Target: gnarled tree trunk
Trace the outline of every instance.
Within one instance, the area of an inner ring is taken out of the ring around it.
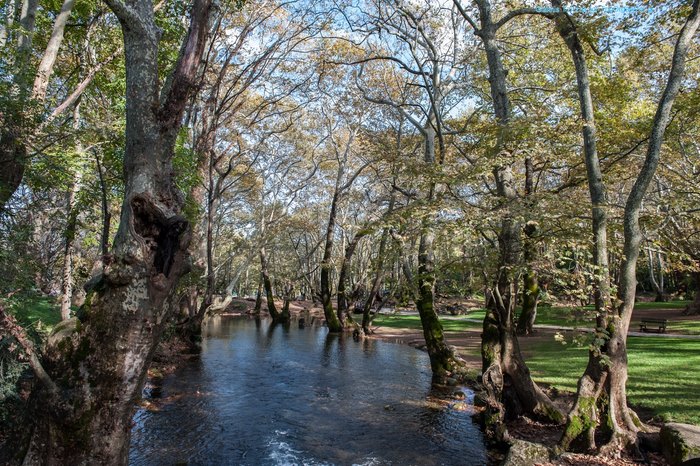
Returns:
[[[597,267],[596,306],[598,312],[596,340],[604,342],[591,350],[587,367],[579,382],[575,404],[569,415],[565,432],[560,442],[560,448],[567,449],[573,441],[582,434],[586,435],[589,448],[595,448],[595,428],[602,423],[610,430],[610,438],[601,450],[605,454],[615,456],[625,447],[636,442],[638,432],[643,427],[636,415],[627,405],[626,395],[627,365],[626,339],[636,296],[636,266],[642,237],[639,221],[642,200],[655,173],[665,130],[670,120],[670,112],[683,76],[687,51],[700,23],[697,0],[693,2],[692,10],[677,39],[670,74],[656,113],[644,164],[627,199],[624,216],[624,258],[620,277],[619,296],[622,302],[619,308],[614,310],[609,307],[608,269],[605,224],[606,220],[604,187],[595,145],[595,126],[588,74],[583,48],[576,29],[570,17],[563,12],[561,0],[552,0],[552,5],[562,11],[555,16],[557,28],[570,50],[575,65],[584,126],[583,131],[587,170],[593,208],[594,258]],[[607,394],[607,409],[602,413],[599,408],[599,400],[603,394]]]
[[[498,238],[499,250],[499,269],[497,279],[493,288],[494,306],[486,312],[482,337],[483,382],[488,396],[485,420],[488,435],[498,441],[508,439],[508,434],[503,422],[506,416],[528,414],[558,422],[563,421],[563,416],[541,389],[534,383],[520,351],[513,316],[517,296],[518,268],[522,254],[521,227],[511,212],[518,200],[510,163],[500,161],[493,171],[498,195],[505,206]],[[502,158],[512,150],[509,146],[510,141],[511,107],[506,81],[506,73],[497,41],[498,24],[493,19],[490,0],[477,0],[480,25],[476,24],[455,0],[466,20],[474,27],[476,35],[480,37],[484,46],[488,63],[490,88],[498,130],[496,143],[491,152],[495,158]]]
[[[127,464],[130,433],[135,401],[139,398],[151,358],[172,308],[165,305],[172,295],[180,277],[188,271],[187,248],[190,236],[188,222],[181,216],[182,198],[175,185],[171,165],[176,137],[180,127],[184,107],[193,90],[194,77],[199,65],[207,35],[211,4],[210,0],[196,0],[192,8],[190,28],[172,76],[159,101],[158,48],[160,32],[155,23],[152,2],[108,0],[108,4],[118,17],[123,29],[127,69],[126,146],[124,161],[125,193],[119,229],[110,255],[102,258],[102,272],[90,279],[86,301],[77,319],[71,319],[59,325],[49,339],[47,350],[42,361],[45,372],[36,371],[43,385],[31,395],[38,416],[25,464],[57,465],[62,464]]]

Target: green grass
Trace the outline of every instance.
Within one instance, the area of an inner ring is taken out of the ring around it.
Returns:
[[[538,307],[535,324],[574,327],[591,326],[595,319],[593,312],[593,307]]]
[[[700,425],[700,340],[692,340],[649,336],[645,337],[630,337],[628,341],[629,363],[628,398],[631,404],[650,411],[654,416],[664,420],[672,420]],[[588,349],[586,345],[580,346],[570,343],[564,345],[552,339],[527,348],[527,363],[537,381],[553,385],[562,390],[575,391],[577,382],[587,363]],[[538,310],[537,323],[551,325],[588,327],[592,322],[592,318],[580,308],[544,307]],[[484,310],[475,310],[463,316],[440,319],[445,331],[458,331],[481,328],[481,322],[467,322],[462,319],[483,320]],[[395,328],[421,329],[420,317],[416,315],[380,315],[373,321],[376,326]],[[700,334],[700,320],[694,321],[676,321],[669,323],[673,331]],[[678,301],[667,303],[639,303],[635,309],[640,310],[667,308],[684,308],[687,302]]]
[[[584,307],[539,307],[537,315],[536,324],[569,327],[593,327],[595,320],[594,310],[593,306],[586,306]],[[683,309],[688,305],[689,301],[673,301],[664,303],[648,302],[640,302],[635,305],[635,312],[632,321],[637,322],[645,315],[646,311],[650,311],[662,309]],[[668,330],[672,332],[687,334],[700,334],[700,319],[693,321],[671,321],[668,325]],[[631,330],[637,330],[633,324]]]
[[[547,325],[577,328],[589,328],[594,326],[595,318],[592,306],[580,307],[555,307],[543,306],[538,309],[536,325]],[[374,325],[393,328],[400,328],[421,329],[420,321],[417,315],[380,315],[374,321]],[[447,331],[458,331],[469,328],[477,328],[482,325],[472,322],[465,322],[460,319],[483,320],[485,311],[481,309],[471,310],[467,315],[442,318],[443,327]],[[633,316],[633,322],[638,322],[645,311],[659,309],[675,309],[684,308],[689,301],[675,301],[664,303],[638,303],[634,309],[639,312]],[[700,319],[692,321],[673,321],[668,324],[668,331],[685,334],[700,334]],[[634,323],[630,330],[636,330]]]
[[[373,322],[374,326],[393,328],[399,328],[414,329],[418,330],[422,329],[419,315],[380,315],[375,318]],[[460,317],[462,318],[477,319],[478,322],[465,321],[457,318],[445,319],[441,319],[444,331],[461,331],[469,329],[476,329],[481,328],[484,315],[483,311],[477,311]]]
[[[13,297],[12,302],[8,305],[9,310],[15,317],[21,325],[25,326],[30,325],[37,330],[41,332],[50,332],[54,326],[60,322],[60,311],[54,299],[48,297],[33,295],[17,298]]]
[[[668,331],[676,333],[688,334],[693,335],[700,335],[700,320],[695,321],[674,321],[669,323],[667,327]]]
[[[691,301],[678,300],[680,301],[656,302],[639,302],[635,304],[635,310],[660,309],[682,309],[686,307]]]
[[[700,373],[700,340],[689,340],[655,337],[633,337],[628,340],[629,360],[629,379],[627,383],[629,402],[633,405],[648,409],[661,419],[695,424],[700,426]],[[588,355],[586,346],[564,345],[554,340],[537,344],[528,350],[527,362],[536,381],[550,384],[562,390],[575,391],[578,378],[584,370]]]

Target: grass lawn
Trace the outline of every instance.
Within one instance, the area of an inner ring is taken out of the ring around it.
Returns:
[[[536,325],[548,325],[578,328],[589,328],[594,326],[595,318],[593,311],[593,306],[579,307],[554,307],[544,306],[538,308]],[[374,320],[374,324],[382,327],[421,329],[420,321],[417,315],[380,315]],[[479,328],[481,324],[461,321],[460,319],[483,320],[485,311],[481,309],[471,310],[467,315],[441,318],[445,331],[458,331],[468,328]],[[635,307],[636,313],[632,321],[638,321],[644,315],[644,311],[663,309],[683,309],[689,301],[674,301],[663,303],[638,303]],[[700,334],[700,317],[696,320],[674,321],[669,323],[668,329],[672,332],[687,334]],[[634,324],[630,330],[635,330]]]
[[[667,327],[667,331],[678,333],[694,335],[700,335],[700,319],[696,320],[674,321],[669,323]]]
[[[683,309],[692,301],[682,300],[677,301],[657,302],[639,302],[635,304],[635,310],[658,309]]]
[[[628,395],[630,404],[649,409],[657,416],[663,419],[700,425],[700,366],[700,340],[690,340],[656,337],[630,337],[628,341],[629,365]],[[564,390],[575,391],[578,378],[584,370],[587,360],[587,346],[564,345],[553,340],[549,342],[542,342],[528,349],[527,363],[536,381],[547,383]]]
[[[14,315],[18,322],[24,326],[30,325],[35,329],[41,332],[50,332],[54,326],[60,322],[60,310],[54,299],[42,296],[32,295],[30,296],[24,296],[20,299],[14,299],[9,303],[8,308],[9,312]]]
[[[378,315],[373,322],[372,326],[391,328],[422,329],[419,315]],[[449,319],[441,318],[441,322],[445,331],[462,331],[468,329],[480,329],[482,326],[481,322],[484,317],[483,311],[479,312],[475,312],[459,317],[478,320],[478,322],[468,321],[462,320],[458,318],[451,318]]]
[[[539,307],[537,314],[536,324],[572,327],[590,327],[594,326],[595,318],[593,305],[584,307]],[[670,310],[684,309],[690,301],[672,301],[663,303],[649,302],[640,302],[635,305],[635,312],[632,319],[633,324],[629,330],[637,332],[638,328],[633,322],[637,322],[646,315],[661,310]],[[700,318],[693,320],[671,320],[668,325],[667,331],[674,333],[689,334],[700,334]]]
[[[631,404],[646,409],[661,419],[700,425],[700,352],[700,340],[658,337],[650,336],[628,338],[629,354],[628,396]],[[588,347],[570,343],[564,345],[553,338],[528,345],[527,339],[521,340],[523,346],[527,348],[527,363],[537,381],[553,385],[562,390],[575,391],[578,378],[586,367]],[[538,311],[538,323],[551,325],[589,327],[590,323],[580,308],[553,308],[545,307]],[[445,331],[460,331],[480,328],[484,310],[475,310],[464,316],[441,318]],[[391,328],[421,329],[419,315],[379,315],[374,321],[374,325]],[[681,330],[685,333],[700,333],[700,320],[688,321],[674,321],[669,324],[674,331]],[[639,303],[637,310],[683,308],[688,302],[673,302],[669,303]],[[471,323],[463,319],[479,320]]]

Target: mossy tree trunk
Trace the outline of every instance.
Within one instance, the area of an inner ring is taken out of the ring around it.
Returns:
[[[341,332],[343,328],[341,321],[333,308],[332,299],[331,281],[330,280],[332,251],[334,243],[334,237],[338,203],[340,195],[339,188],[339,184],[342,174],[339,173],[336,184],[336,187],[332,201],[326,232],[324,252],[321,264],[320,287],[321,300],[327,325],[330,332]],[[339,168],[340,173],[343,169]]]
[[[412,293],[420,318],[425,342],[431,365],[433,380],[437,382],[444,382],[447,377],[454,376],[460,377],[464,367],[463,361],[459,360],[446,342],[442,326],[434,306],[435,271],[434,266],[434,214],[424,216],[421,222],[421,231],[418,254],[418,272],[417,277],[413,277],[408,263],[404,256],[402,265],[403,271]],[[425,126],[419,127],[424,140],[424,162],[427,170],[432,170],[437,163],[436,152],[436,137],[435,122],[430,119],[434,116],[429,114],[429,119]],[[425,189],[425,201],[429,204],[435,201],[438,187],[434,181],[429,181]],[[403,244],[396,234],[392,233],[400,243],[403,250]]]
[[[523,252],[525,268],[523,275],[522,309],[517,324],[517,333],[520,335],[528,335],[532,333],[537,314],[537,307],[539,300],[539,295],[540,289],[538,279],[538,275],[535,265],[537,258],[537,247],[536,239],[538,235],[539,225],[534,221],[528,221],[522,230],[525,234],[525,238],[523,244]],[[535,185],[534,181],[535,171],[532,157],[525,157],[525,196],[524,203],[528,212],[534,210],[536,203],[534,196]]]
[[[495,441],[507,440],[508,434],[503,423],[506,415],[529,414],[559,422],[563,420],[563,416],[546,395],[533,381],[520,351],[513,316],[517,295],[518,271],[522,254],[521,229],[512,212],[517,206],[519,196],[514,183],[511,158],[513,153],[511,130],[511,106],[506,80],[507,74],[503,64],[496,33],[508,20],[495,22],[490,0],[476,0],[479,16],[477,24],[458,1],[454,0],[455,5],[483,43],[488,65],[490,90],[498,130],[495,144],[489,152],[495,161],[493,172],[499,198],[503,206],[500,232],[498,237],[499,251],[499,269],[492,292],[493,305],[485,317],[482,338],[483,382],[488,396],[485,418],[488,432]]]
[[[531,269],[526,271],[523,275],[522,310],[519,316],[517,324],[517,333],[520,335],[528,335],[532,333],[537,314],[538,299],[540,291],[537,271]]]
[[[155,22],[152,3],[148,1],[123,3],[117,0],[106,0],[123,27],[126,61],[126,147],[124,157],[125,192],[119,228],[110,255],[102,259],[102,272],[90,280],[87,298],[78,318],[63,322],[50,337],[43,359],[44,374],[35,370],[43,384],[32,394],[36,423],[25,464],[57,465],[62,464],[127,464],[131,424],[135,402],[140,396],[148,367],[162,331],[175,307],[166,305],[180,278],[188,270],[187,251],[190,236],[188,222],[181,216],[182,198],[175,185],[171,163],[185,105],[194,90],[193,84],[207,38],[211,1],[196,0],[192,8],[190,28],[168,85],[161,90],[157,59],[160,31]]]
[[[262,297],[263,285],[262,276],[258,283],[256,294],[256,298],[253,312],[255,315],[259,315],[261,311],[262,305]]]
[[[427,219],[424,223],[419,246],[417,287],[418,285],[416,305],[421,321],[426,347],[430,360],[433,377],[434,381],[442,381],[448,376],[456,375],[462,368],[462,364],[455,356],[445,339],[442,325],[434,308],[434,290],[435,282],[434,259],[434,230]]]
[[[274,301],[274,296],[272,284],[268,269],[268,261],[265,248],[264,247],[260,249],[261,272],[262,280],[267,302],[267,308],[273,322],[283,322],[283,315],[278,311]]]
[[[357,232],[353,238],[346,247],[345,255],[341,267],[338,280],[337,305],[337,315],[343,329],[347,326],[346,321],[349,315],[349,302],[347,288],[347,282],[353,256],[360,240],[369,234],[369,230],[364,230],[364,229]]]
[[[361,327],[363,335],[370,335],[371,331],[370,327],[371,321],[371,311],[374,301],[380,290],[384,274],[384,255],[385,257],[389,233],[388,229],[384,229],[381,237],[377,255],[375,262],[375,276],[368,296],[363,305],[362,320]],[[388,212],[393,210],[394,199],[392,195]]]
[[[636,268],[642,237],[639,221],[642,200],[655,173],[666,128],[670,120],[670,113],[683,77],[687,52],[700,23],[699,0],[693,2],[692,9],[677,38],[670,73],[655,116],[644,163],[625,204],[623,262],[620,273],[619,297],[622,304],[616,310],[609,307],[607,248],[605,226],[606,221],[604,188],[596,150],[595,125],[588,73],[583,47],[574,23],[564,12],[560,0],[551,0],[552,5],[561,11],[555,17],[557,29],[571,51],[576,70],[580,102],[584,121],[583,134],[589,185],[593,207],[594,255],[600,278],[596,281],[597,330],[586,370],[579,381],[575,404],[568,416],[567,425],[559,447],[565,451],[578,436],[585,435],[590,449],[595,448],[595,429],[602,424],[609,430],[609,438],[601,450],[604,455],[617,456],[622,449],[637,442],[638,433],[643,427],[635,413],[627,406],[626,383],[628,374],[626,340],[636,295]],[[606,399],[606,408],[603,412],[599,406],[604,395]]]

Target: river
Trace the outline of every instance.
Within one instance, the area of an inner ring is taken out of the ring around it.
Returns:
[[[373,340],[355,341],[347,336],[329,335],[326,328],[271,325],[269,321],[216,316],[207,322],[201,356],[188,360],[151,393],[159,410],[139,409],[134,418],[130,456],[131,465],[404,465],[486,465],[486,451],[481,433],[468,412],[447,407],[440,409],[428,400],[432,393],[429,362],[426,354],[408,346]]]

